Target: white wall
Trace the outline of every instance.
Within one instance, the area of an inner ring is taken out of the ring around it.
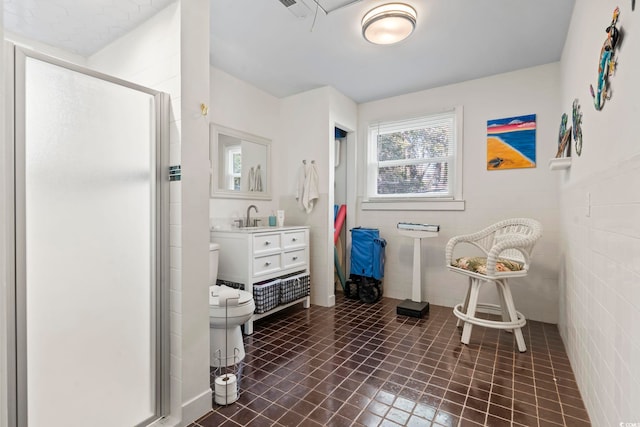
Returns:
[[[182,0],[181,5],[180,61],[182,98],[181,103],[181,161],[183,172],[181,223],[182,227],[182,296],[182,327],[183,407],[182,422],[187,424],[201,416],[212,408],[209,365],[209,305],[208,301],[209,251],[209,208],[208,204],[209,186],[209,121],[201,113],[200,104],[209,104],[209,38],[210,0]]]
[[[200,103],[208,104],[209,87],[208,42],[209,14],[209,3],[205,0],[190,1],[174,3],[129,33],[88,58],[88,65],[103,72],[171,94],[170,165],[182,164],[182,180],[170,183],[170,353],[171,418],[165,422],[187,424],[211,409],[211,391],[209,383],[209,343],[207,283],[208,271],[208,151],[208,119],[200,114]]]
[[[252,213],[253,218],[263,218],[261,224],[266,225],[268,216],[274,211],[280,208],[278,203],[281,190],[280,186],[275,182],[281,162],[281,157],[286,154],[280,136],[279,118],[280,108],[280,100],[216,68],[210,67],[210,92],[209,121],[213,123],[266,138],[271,140],[272,152],[271,183],[272,201],[211,198],[209,203],[210,211],[210,225],[232,225],[232,218],[245,218],[247,207],[252,204],[258,206],[258,214]]]
[[[548,159],[555,156],[560,113],[559,106],[560,84],[558,63],[546,65],[359,105],[359,167],[364,168],[365,162],[367,126],[374,121],[416,116],[463,105],[464,113],[463,195],[465,202],[465,211],[357,211],[357,225],[378,228],[387,241],[384,289],[385,296],[408,299],[411,295],[413,241],[397,234],[396,225],[399,221],[441,224],[441,231],[438,238],[424,239],[423,244],[422,299],[438,305],[452,306],[462,301],[466,287],[466,279],[446,270],[444,260],[444,247],[452,236],[476,231],[501,219],[524,216],[538,219],[544,227],[544,233],[534,252],[533,264],[528,277],[512,280],[512,288],[517,308],[528,318],[553,323],[557,323],[558,303],[557,280],[560,262],[558,258],[558,206],[557,175],[547,167]],[[487,120],[533,113],[537,115],[536,147],[537,168],[493,171],[486,171],[486,130]],[[494,298],[495,291],[487,287],[483,298]],[[361,178],[358,188],[360,197],[364,194],[364,183]]]
[[[640,213],[640,146],[637,141],[640,130],[640,84],[637,77],[640,70],[640,11],[631,11],[630,2],[598,1],[592,0],[576,2],[561,62],[562,110],[570,115],[573,98],[579,98],[583,114],[583,148],[581,157],[574,155],[570,170],[558,173],[557,180],[560,187],[561,213],[561,292],[560,329],[586,406],[594,426],[614,425],[640,422],[640,322]],[[614,8],[620,5],[619,28],[625,31],[618,53],[618,68],[610,80],[613,95],[601,111],[595,111],[589,92],[589,85],[596,83],[599,54]],[[590,194],[590,217],[587,200]]]
[[[328,306],[334,305],[335,301],[333,286],[333,218],[334,128],[337,125],[348,131],[356,128],[357,115],[356,104],[330,87],[324,87],[282,99],[280,125],[282,129],[282,138],[286,151],[280,159],[279,176],[276,182],[282,189],[280,204],[286,211],[293,224],[310,225],[310,257],[312,280],[311,299],[313,304]],[[297,178],[303,160],[316,162],[319,178],[319,198],[310,215],[299,209],[295,199]]]
[[[328,235],[327,219],[328,205],[328,157],[328,145],[334,131],[329,132],[329,107],[328,88],[320,88],[282,99],[280,123],[283,142],[287,149],[279,160],[279,175],[276,182],[282,189],[280,205],[286,212],[287,223],[310,226],[311,303],[327,307],[333,304],[326,285],[329,279],[326,266],[329,261],[327,254],[326,240]],[[312,212],[308,214],[298,208],[295,198],[298,175],[303,159],[308,162],[315,161],[319,176],[318,189],[319,197]]]
[[[170,164],[180,164],[181,133],[180,40],[180,8],[178,3],[174,3],[133,31],[122,37],[88,58],[87,65],[102,72],[143,85],[165,91],[171,95],[170,154]],[[170,186],[170,317],[171,360],[170,364],[171,392],[171,413],[179,419],[182,409],[182,347],[183,332],[180,326],[182,322],[181,249],[181,182],[172,182]]]

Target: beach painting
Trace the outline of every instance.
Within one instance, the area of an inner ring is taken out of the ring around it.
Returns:
[[[536,114],[529,115],[491,120],[487,120],[487,170],[493,170],[523,168],[536,168]]]

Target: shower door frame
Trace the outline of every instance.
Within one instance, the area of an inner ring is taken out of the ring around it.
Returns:
[[[170,99],[168,94],[139,85],[28,49],[7,43],[5,48],[7,63],[7,95],[13,106],[7,115],[8,139],[7,159],[8,167],[6,172],[8,205],[7,210],[7,241],[15,244],[7,244],[8,314],[9,321],[7,326],[8,342],[9,394],[8,399],[9,427],[26,426],[28,410],[27,372],[26,277],[26,256],[25,155],[25,75],[27,58],[31,58],[150,95],[154,98],[155,112],[155,191],[154,196],[155,210],[154,282],[151,287],[153,360],[154,386],[153,394],[154,414],[138,425],[146,425],[169,414],[170,409],[169,332],[169,135]]]

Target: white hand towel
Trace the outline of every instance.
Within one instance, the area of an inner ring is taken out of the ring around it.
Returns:
[[[305,181],[304,186],[303,201],[303,205],[307,213],[311,213],[316,201],[319,197],[318,186],[318,174],[317,169],[315,163],[311,163],[307,172]]]
[[[255,181],[254,190],[258,192],[262,192],[263,190],[262,186],[261,169],[260,165],[257,165],[255,172]]]
[[[254,169],[255,168],[251,167],[249,172],[248,181],[248,191],[254,191],[255,178],[255,174]]]

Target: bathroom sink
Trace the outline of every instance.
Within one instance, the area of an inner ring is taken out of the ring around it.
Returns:
[[[280,227],[266,226],[244,227],[238,227],[223,226],[219,227],[215,227],[211,228],[211,232],[241,233],[250,233],[268,231],[275,231],[273,232],[285,231],[289,229],[295,229],[306,226],[286,226]]]
[[[211,230],[214,231],[233,232],[248,233],[265,231],[274,230],[278,230],[278,227],[260,226],[254,226],[250,227],[234,227],[215,229]]]

